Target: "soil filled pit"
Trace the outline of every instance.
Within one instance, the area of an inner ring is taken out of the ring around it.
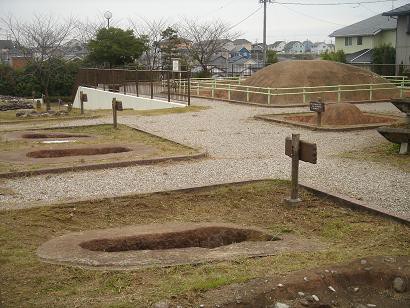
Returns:
[[[55,133],[26,133],[21,136],[21,137],[25,139],[40,139],[59,138],[78,138],[91,137],[87,135],[75,134]]]
[[[173,249],[193,247],[210,248],[214,248],[218,247],[246,241],[267,241],[275,238],[259,231],[221,227],[206,227],[178,232],[172,232],[160,234],[152,234],[130,237],[124,237],[112,239],[99,239],[85,242],[80,244],[81,247],[92,251],[104,251],[111,252],[135,250],[156,250]]]
[[[61,149],[52,149],[33,151],[26,154],[27,157],[36,158],[52,158],[72,156],[94,155],[98,155],[115,153],[119,153],[128,152],[132,150],[125,147],[101,147],[99,148],[83,148]]]

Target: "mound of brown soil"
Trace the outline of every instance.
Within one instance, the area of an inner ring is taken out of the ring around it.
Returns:
[[[332,86],[343,85],[373,84],[388,83],[389,81],[374,73],[354,66],[331,61],[317,60],[301,60],[297,61],[285,61],[273,64],[259,71],[252,76],[245,80],[242,84],[246,86],[250,86],[272,88],[280,88]],[[282,90],[272,91],[271,104],[299,104],[303,103],[303,97],[301,94],[278,96],[274,95],[277,93],[289,93],[301,92],[301,89],[297,90]],[[357,89],[364,89],[364,90],[352,92],[342,92],[341,97],[342,101],[365,101],[370,99],[369,86],[358,86]],[[305,91],[318,91],[319,93],[306,94],[307,102],[322,97],[326,101],[337,101],[337,93],[326,93],[321,91],[337,90],[337,86],[332,88],[308,89]],[[381,100],[399,96],[399,90],[391,85],[392,90],[376,90],[381,87],[390,87],[390,85],[380,86],[373,86],[372,100]],[[250,93],[249,101],[255,103],[267,103],[267,95]],[[246,94],[239,92],[232,92],[232,100],[246,101]]]
[[[357,106],[347,103],[338,103],[334,104],[330,104],[326,105],[325,111],[322,115],[322,124],[327,125],[352,125],[366,123],[366,117]],[[312,125],[316,123],[316,116],[309,121]]]
[[[370,124],[383,123],[388,123],[393,121],[391,118],[380,116],[365,114],[362,113],[360,109],[356,106],[352,104],[348,103],[334,103],[330,104],[327,104],[324,113],[322,113],[321,125],[334,126],[341,125],[345,126],[350,125]],[[294,121],[316,125],[317,123],[317,113],[312,115],[296,115],[285,117],[286,120]]]

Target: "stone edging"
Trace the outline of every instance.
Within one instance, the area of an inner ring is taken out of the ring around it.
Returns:
[[[299,185],[308,191],[320,196],[326,197],[333,201],[337,201],[345,206],[355,210],[362,210],[398,221],[407,225],[410,225],[410,215],[402,214],[398,214],[367,203],[363,201],[359,200],[337,193],[331,192],[325,189],[321,189],[311,186],[304,184]]]
[[[309,125],[301,122],[291,121],[286,120],[281,117],[285,116],[302,115],[308,114],[308,112],[300,112],[296,113],[276,114],[256,115],[253,117],[258,120],[262,120],[268,122],[273,122],[293,126],[299,127],[315,131],[340,132],[357,130],[361,130],[372,129],[384,126],[389,126],[395,123],[377,123],[365,124],[351,125],[347,125],[343,127],[328,127],[324,126],[318,127],[313,125]],[[375,115],[391,118],[400,121],[403,117],[388,115],[380,114],[369,112],[365,112],[362,114]],[[272,116],[277,116],[277,118],[270,117]]]

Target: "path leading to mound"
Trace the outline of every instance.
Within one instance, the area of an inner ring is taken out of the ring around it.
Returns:
[[[175,189],[237,181],[268,178],[288,179],[290,172],[290,159],[284,155],[284,138],[294,132],[301,133],[301,138],[318,144],[318,165],[301,163],[300,172],[301,182],[344,194],[399,213],[410,212],[410,195],[409,191],[410,175],[395,168],[368,161],[361,161],[339,158],[337,154],[345,151],[367,147],[384,139],[374,130],[341,133],[317,132],[255,120],[251,117],[257,114],[295,112],[306,110],[301,108],[285,109],[272,109],[223,103],[204,100],[194,100],[194,104],[211,106],[213,108],[199,112],[147,117],[121,117],[119,122],[195,147],[200,147],[208,151],[210,157],[204,160],[146,166],[140,166],[91,171],[65,173],[58,175],[54,174],[7,180],[1,185],[18,193],[13,196],[0,196],[0,209],[47,205],[54,202],[84,199],[90,199],[136,193],[142,193]],[[358,106],[367,111],[382,111],[399,114],[390,103]],[[65,123],[60,125],[102,123],[102,119]]]

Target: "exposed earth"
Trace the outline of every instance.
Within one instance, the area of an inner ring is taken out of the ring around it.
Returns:
[[[392,84],[389,86],[389,81],[374,73],[351,65],[331,61],[317,60],[306,61],[304,60],[297,60],[293,61],[285,61],[273,64],[265,68],[260,70],[246,80],[240,85],[247,86],[274,88],[312,87],[327,86],[369,84],[377,84],[388,83],[387,85],[379,86],[374,86],[373,96],[372,100],[388,99],[395,97],[399,97],[399,90]],[[294,95],[278,96],[272,95],[271,100],[271,104],[293,104],[302,103],[302,95]],[[354,92],[343,92],[341,97],[342,101],[369,101],[369,90]],[[307,103],[311,100],[316,100],[319,96],[326,102],[335,102],[337,98],[336,93],[324,93],[307,94]],[[250,93],[249,102],[266,104],[267,100],[266,95],[256,94]],[[232,99],[245,102],[247,94],[239,92],[232,92]],[[321,88],[310,91],[318,91],[337,90],[337,86],[332,88]],[[378,87],[389,88],[393,89],[377,90]],[[368,86],[362,86],[358,89],[368,89]],[[292,90],[286,90],[285,93],[292,93]]]

